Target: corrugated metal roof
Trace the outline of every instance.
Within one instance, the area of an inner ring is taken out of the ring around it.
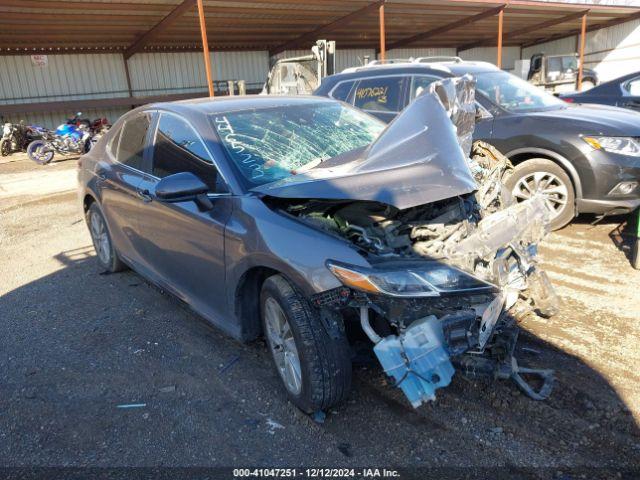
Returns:
[[[95,49],[123,52],[182,4],[183,0],[104,0],[55,2],[44,0],[1,0],[0,5],[0,53],[38,49],[54,52],[66,49]],[[505,3],[505,45],[523,45],[560,35],[569,35],[579,28],[581,19],[575,18],[539,29],[530,29],[549,20],[559,19],[581,9],[589,8],[589,27],[594,28],[638,14],[640,9],[602,4],[603,0],[577,3],[523,0],[387,0],[385,8],[387,44],[452,23]],[[271,50],[371,5],[374,0],[277,0],[239,1],[205,0],[205,9],[210,47],[215,50]],[[184,0],[188,3],[182,11],[145,45],[146,50],[194,50],[200,47],[200,35],[195,0]],[[336,23],[325,36],[337,41],[341,48],[375,48],[379,40],[377,9],[370,8],[355,16],[347,23]],[[416,42],[409,47],[456,47],[466,44],[494,41],[496,21],[492,16],[473,23],[472,28],[455,28]],[[288,48],[309,48],[309,38],[299,44]]]

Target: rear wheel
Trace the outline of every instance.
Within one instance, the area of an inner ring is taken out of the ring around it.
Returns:
[[[35,162],[41,165],[48,164],[52,160],[54,156],[54,152],[52,148],[48,146],[46,142],[42,140],[35,140],[28,145],[27,150],[27,154],[30,159]]]
[[[342,401],[349,392],[351,380],[351,367],[350,350],[344,331],[337,326],[327,327],[320,318],[320,313],[311,307],[306,299],[282,276],[276,275],[269,278],[264,282],[261,293],[261,312],[264,335],[273,358],[276,369],[284,385],[290,400],[299,408],[308,413],[326,409]]]
[[[110,273],[114,273],[123,270],[125,267],[124,263],[121,261],[114,247],[103,215],[98,205],[94,201],[91,205],[87,213],[87,221],[98,262],[101,268]]]
[[[515,199],[519,202],[526,200],[536,193],[542,193],[551,212],[551,229],[556,230],[562,228],[575,217],[575,196],[572,183],[568,175],[562,168],[552,161],[547,159],[538,158],[528,160],[516,165],[512,172],[504,179],[505,186],[511,191]]]

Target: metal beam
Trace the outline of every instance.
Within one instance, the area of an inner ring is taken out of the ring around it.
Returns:
[[[541,23],[504,34],[503,39],[505,42],[526,34],[542,30],[546,28],[568,22],[582,17],[588,10],[585,10],[577,12],[556,19],[552,19]],[[483,46],[492,46],[490,38],[466,44],[460,47],[460,51]]]
[[[384,3],[379,8],[379,16],[380,38],[380,60],[384,61],[386,56],[386,39],[385,24],[385,20]]]
[[[498,15],[498,27],[497,50],[497,60],[496,65],[500,70],[502,67],[502,54],[503,32],[504,10],[501,10]]]
[[[404,46],[436,36],[444,33],[476,22],[483,19],[499,14],[506,7],[506,3],[502,5],[482,12],[478,14],[461,19],[425,32],[397,41],[388,46],[388,50],[404,47]]]
[[[183,2],[174,8],[169,14],[132,44],[124,53],[126,60],[142,49],[153,39],[156,37],[196,4],[196,0],[183,0]]]
[[[605,28],[614,26],[634,20],[640,19],[640,11],[630,15],[588,26],[586,30],[587,32],[596,31]],[[540,38],[534,40],[523,44],[524,49],[525,48],[552,41],[581,34],[581,29],[576,29],[571,31]],[[593,6],[590,4],[590,10],[593,10]]]
[[[199,22],[201,33],[206,76],[208,89],[209,93],[209,97],[214,97],[214,88],[211,67],[211,61],[210,57],[205,18],[204,11],[203,0],[197,0]]]
[[[274,55],[283,51],[297,47],[304,42],[315,41],[321,35],[346,25],[365,14],[366,14],[385,4],[385,0],[379,0],[359,9],[330,23],[321,26],[296,38],[279,45],[270,50],[270,55]]]
[[[579,59],[578,83],[577,88],[578,91],[582,91],[583,74],[584,56],[585,47],[586,41],[586,32],[587,16],[586,12],[582,17],[580,42]]]

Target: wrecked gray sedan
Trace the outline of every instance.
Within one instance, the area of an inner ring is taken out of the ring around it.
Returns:
[[[467,78],[436,85],[431,93],[420,97],[389,126],[341,102],[317,98],[257,97],[193,101],[146,106],[126,114],[80,162],[80,196],[101,268],[113,273],[127,265],[190,305],[198,313],[239,340],[250,341],[264,335],[278,372],[292,402],[307,413],[325,409],[346,398],[351,382],[352,343],[360,339],[369,342],[382,366],[414,407],[435,397],[435,390],[448,385],[456,369],[465,375],[512,378],[534,399],[549,395],[552,372],[520,368],[513,357],[520,315],[554,313],[555,298],[546,277],[536,264],[536,245],[547,232],[549,214],[542,197],[515,204],[501,188],[500,177],[509,162],[488,145],[476,145],[470,153],[473,122],[473,83]],[[538,388],[532,388],[520,375],[523,371],[540,377]]]

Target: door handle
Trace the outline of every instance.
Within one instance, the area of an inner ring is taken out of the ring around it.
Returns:
[[[144,203],[148,203],[152,201],[152,197],[148,189],[137,189],[137,195],[142,199]]]

